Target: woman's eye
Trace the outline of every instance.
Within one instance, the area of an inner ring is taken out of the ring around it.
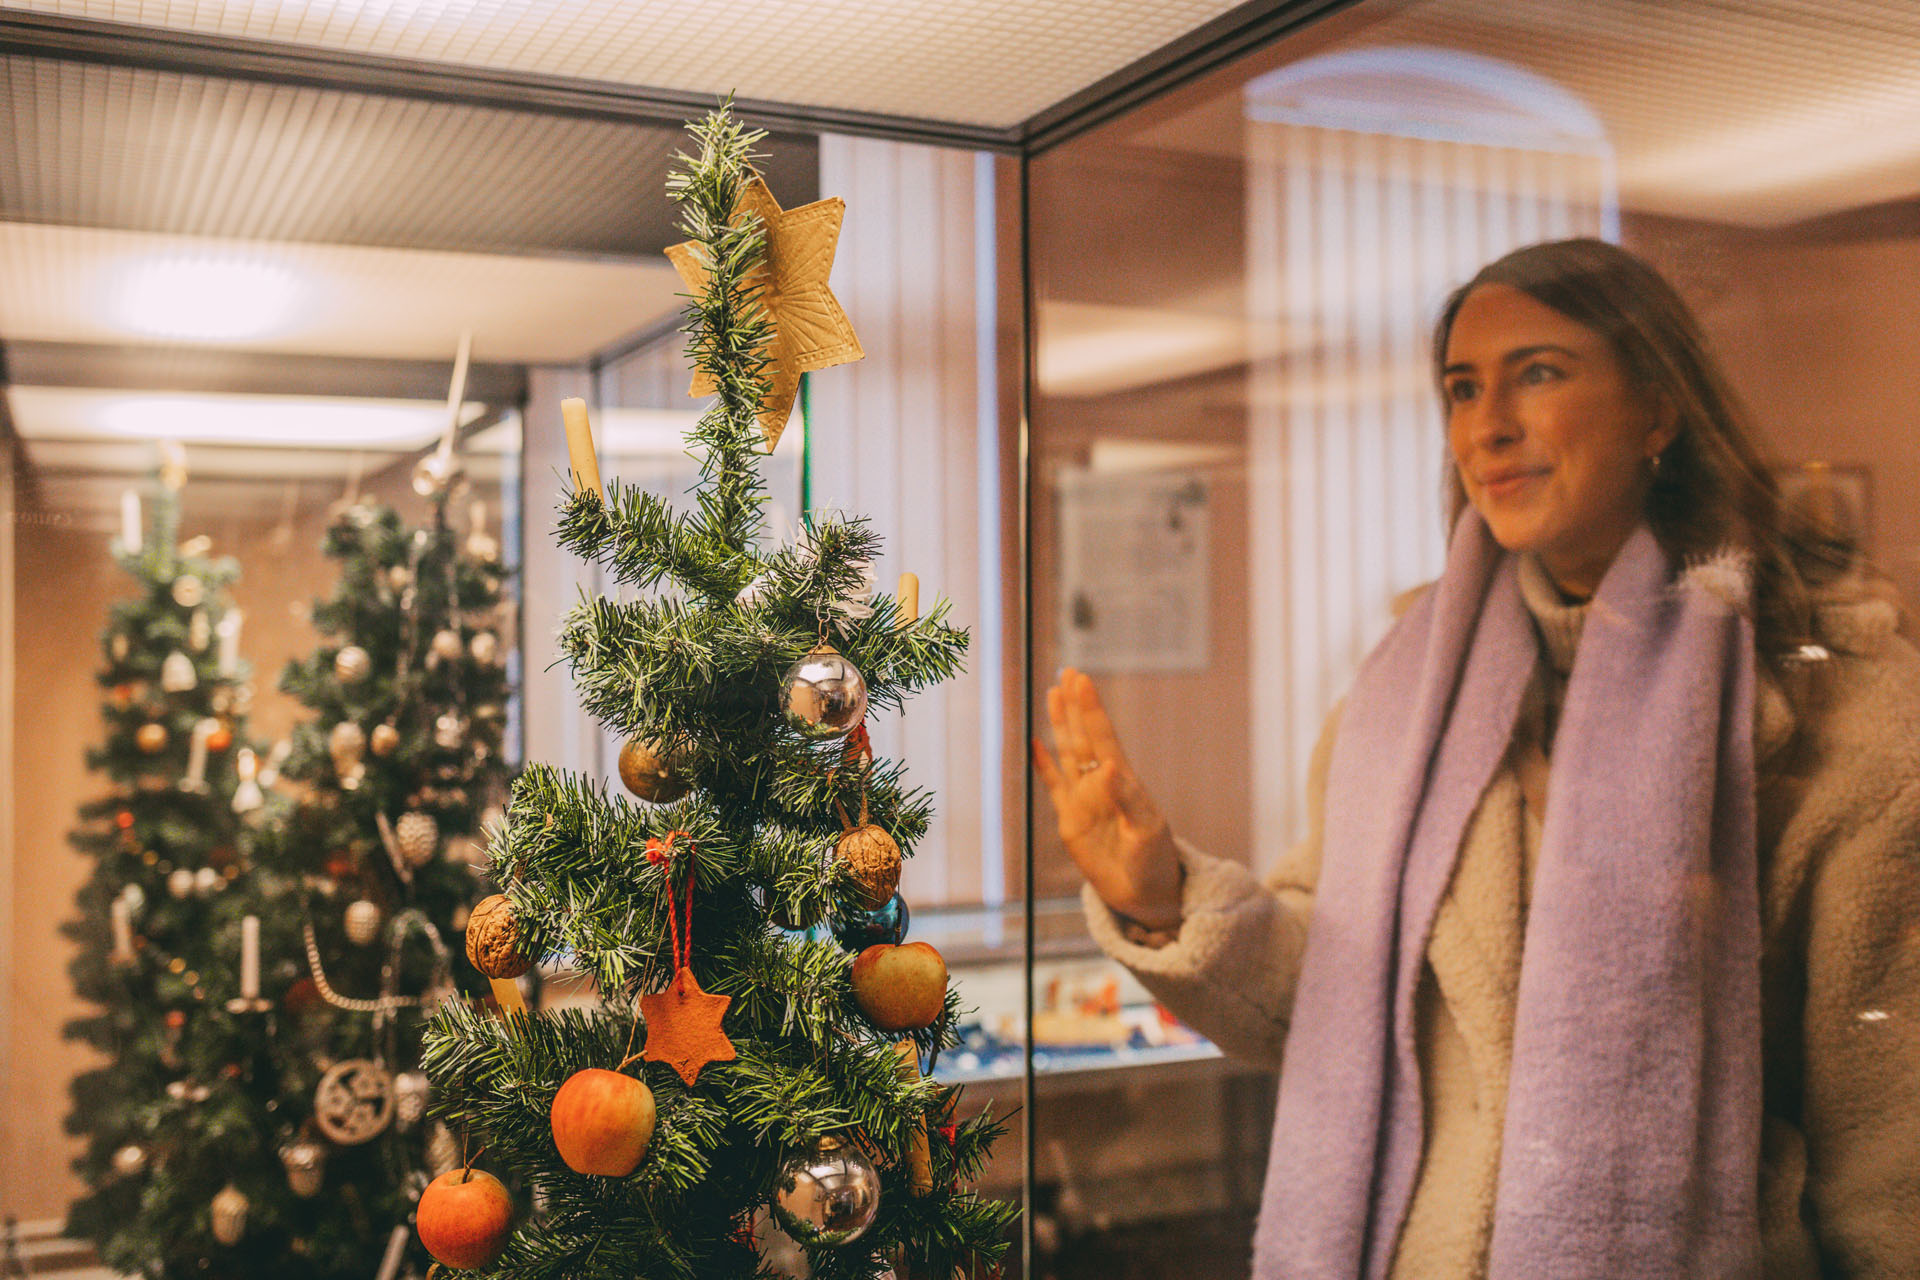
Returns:
[[[1446,397],[1451,403],[1460,404],[1469,402],[1474,396],[1477,390],[1474,384],[1466,380],[1456,380],[1447,384],[1446,389]]]
[[[1519,382],[1536,385],[1557,380],[1561,375],[1560,370],[1550,365],[1533,361],[1520,370]]]

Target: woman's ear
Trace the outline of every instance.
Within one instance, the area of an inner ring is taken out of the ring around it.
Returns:
[[[1680,416],[1678,408],[1667,395],[1658,395],[1653,406],[1653,420],[1648,433],[1646,448],[1648,459],[1656,458],[1663,454],[1678,436],[1680,428]]]

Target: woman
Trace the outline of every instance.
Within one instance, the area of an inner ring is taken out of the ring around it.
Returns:
[[[1130,767],[1087,677],[1069,670],[1047,696],[1057,758],[1033,744],[1065,844],[1085,875],[1092,933],[1172,1009],[1235,1054],[1284,1065],[1254,1270],[1265,1279],[1920,1276],[1920,655],[1894,635],[1897,613],[1885,600],[1841,597],[1826,566],[1795,536],[1693,318],[1658,274],[1614,245],[1582,240],[1530,246],[1491,264],[1447,303],[1434,341],[1457,515],[1445,570],[1369,657],[1315,753],[1313,831],[1266,882],[1178,840]]]

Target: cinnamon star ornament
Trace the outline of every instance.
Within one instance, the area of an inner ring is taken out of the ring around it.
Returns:
[[[772,335],[766,351],[768,389],[757,416],[769,453],[774,449],[791,412],[801,374],[858,360],[865,354],[850,321],[827,284],[846,206],[841,198],[831,198],[784,211],[762,180],[756,176],[743,187],[733,215],[758,214],[766,231],[765,263],[748,277],[746,286],[761,288],[760,299],[771,323]],[[704,294],[710,272],[701,244],[688,242],[669,247],[665,252],[692,294]],[[689,394],[697,398],[713,394],[716,386],[705,374],[697,371]]]
[[[639,1001],[648,1032],[642,1056],[648,1061],[661,1062],[673,1068],[687,1086],[694,1085],[702,1068],[710,1062],[735,1060],[737,1051],[721,1027],[732,997],[705,993],[688,967],[679,968],[668,986],[660,993],[641,996]]]

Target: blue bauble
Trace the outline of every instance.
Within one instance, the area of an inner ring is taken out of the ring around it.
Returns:
[[[853,911],[836,914],[833,921],[834,934],[840,945],[857,953],[872,945],[901,943],[906,935],[911,914],[902,896],[897,891],[888,902],[875,910],[866,912]]]

